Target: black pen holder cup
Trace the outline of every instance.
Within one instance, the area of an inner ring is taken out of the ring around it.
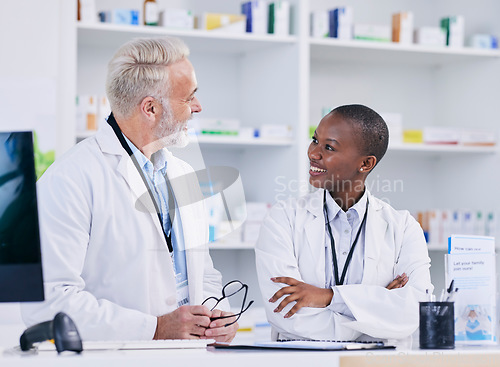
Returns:
[[[420,307],[419,340],[421,349],[452,349],[455,347],[454,318],[454,302],[420,302]]]

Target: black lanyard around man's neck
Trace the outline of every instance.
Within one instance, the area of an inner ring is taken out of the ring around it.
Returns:
[[[167,235],[164,228],[163,222],[159,208],[156,200],[149,186],[148,182],[140,165],[133,153],[130,147],[126,141],[124,136],[114,117],[113,113],[111,113],[107,120],[108,123],[112,128],[115,134],[120,142],[122,146],[131,158],[143,181],[147,189],[153,203],[160,222],[161,227],[166,241],[169,252],[173,254],[173,248],[171,238],[171,232]],[[171,190],[169,190],[169,194],[171,194]],[[167,187],[169,186],[167,182]]]
[[[367,197],[366,207],[363,219],[361,223],[354,241],[351,247],[348,255],[346,259],[342,273],[341,277],[339,280],[338,268],[338,264],[335,247],[335,242],[331,227],[329,221],[328,213],[328,209],[326,204],[326,200],[327,190],[324,190],[324,198],[323,209],[325,213],[326,221],[331,243],[331,247],[333,262],[333,269],[335,280],[335,285],[343,285],[347,271],[349,265],[351,261],[355,247],[359,238],[361,232],[366,222],[367,215],[368,209],[368,199]]]

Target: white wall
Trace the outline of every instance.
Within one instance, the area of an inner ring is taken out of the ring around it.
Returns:
[[[46,121],[57,125],[55,138],[57,151],[61,152],[71,146],[73,142],[62,139],[66,131],[75,129],[71,125],[73,120],[67,116],[73,116],[74,95],[72,79],[64,79],[64,72],[73,72],[71,63],[64,64],[61,57],[63,52],[72,53],[72,48],[67,49],[68,39],[72,35],[72,31],[60,32],[67,19],[62,19],[61,14],[76,9],[73,1],[59,0],[18,0],[9,2],[3,2],[0,6],[0,46],[2,53],[0,60],[0,78],[9,78],[15,87],[15,79],[24,85],[40,85],[40,81],[47,84],[47,92],[42,89],[38,93],[50,93],[55,89],[55,103],[58,109],[54,120]],[[17,116],[17,120],[13,123],[0,119],[0,129],[11,130],[29,125],[32,121],[25,121],[25,116],[31,116],[27,112],[37,104],[36,97],[43,101],[44,95],[34,96],[27,90],[17,95],[0,96],[0,110],[11,114]],[[0,345],[18,345],[19,336],[24,328],[20,315],[18,303],[5,303],[0,305]],[[12,111],[13,106],[5,102],[14,97],[22,103],[23,109]]]

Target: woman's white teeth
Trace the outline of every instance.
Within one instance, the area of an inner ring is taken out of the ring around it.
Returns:
[[[326,170],[316,167],[310,166],[310,170],[314,172],[326,172]]]

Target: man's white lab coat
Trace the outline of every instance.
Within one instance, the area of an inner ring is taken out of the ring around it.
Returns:
[[[72,318],[84,340],[103,340],[152,339],[156,328],[157,316],[171,312],[177,308],[174,269],[158,217],[145,185],[133,163],[108,124],[104,124],[95,136],[86,139],[53,164],[42,177],[37,185],[40,219],[43,269],[46,302],[23,305],[22,314],[27,325],[51,319],[59,311],[65,312]],[[199,186],[193,176],[191,167],[168,152],[167,171],[178,204],[186,250],[190,305],[200,304],[208,296],[221,297],[221,275],[214,268],[208,252],[208,224]]]

